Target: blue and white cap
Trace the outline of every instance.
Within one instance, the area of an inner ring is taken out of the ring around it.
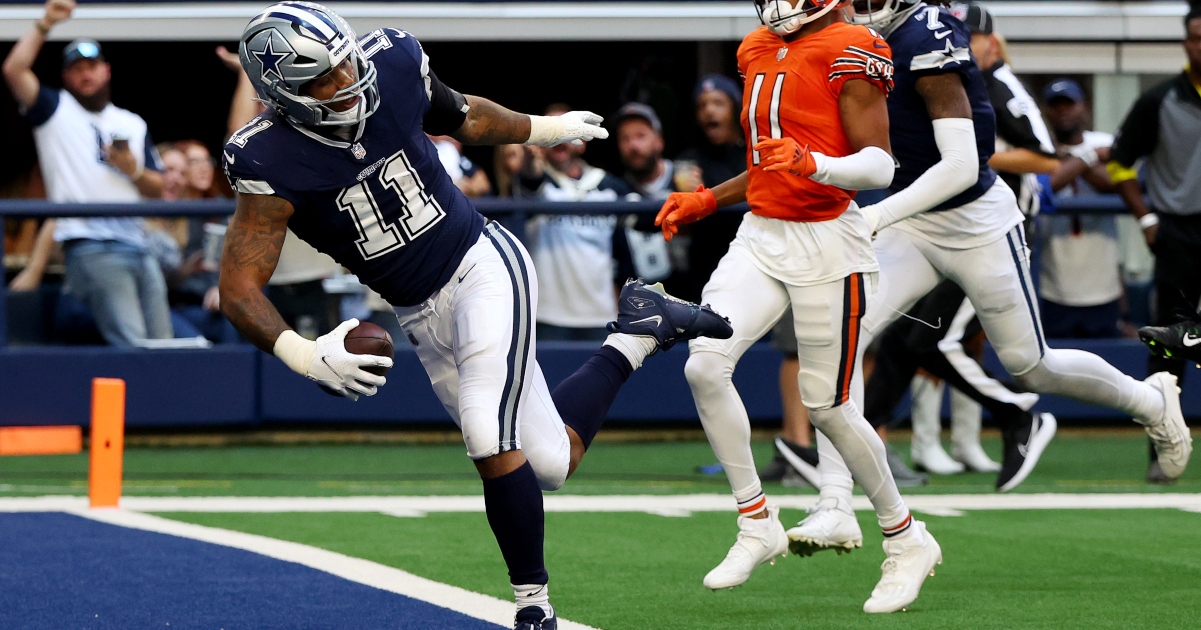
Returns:
[[[63,51],[63,69],[67,68],[76,61],[83,59],[91,59],[99,61],[105,60],[99,43],[94,40],[85,38],[80,38],[69,43]]]

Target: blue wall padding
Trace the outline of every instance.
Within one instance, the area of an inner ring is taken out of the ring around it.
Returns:
[[[402,345],[397,351],[395,365],[388,376],[388,384],[375,396],[354,402],[327,395],[277,361],[263,361],[263,380],[262,415],[264,422],[427,422],[443,420],[449,417],[434,394],[423,369],[411,348]],[[688,356],[686,346],[648,358],[643,368],[635,372],[611,408],[609,418],[613,421],[666,421],[697,420],[689,388],[683,374],[683,367]],[[778,418],[780,414],[777,373],[780,355],[765,344],[751,348],[736,374],[735,380],[746,401],[748,412],[755,418]],[[538,359],[551,390],[586,361],[598,347],[595,342],[548,342],[538,344]]]
[[[121,527],[62,513],[18,513],[0,515],[0,622],[0,626],[25,630],[94,629],[273,629],[416,628],[436,630],[500,630],[499,626],[415,599],[351,581],[309,567],[241,550],[174,536]]]
[[[355,403],[326,394],[270,356],[247,346],[204,350],[154,351],[80,347],[11,348],[0,350],[0,425],[88,424],[90,380],[97,376],[125,378],[128,383],[128,423],[130,427],[276,424],[302,422],[449,423],[449,417],[436,397],[415,354],[408,346],[398,347],[396,363],[379,395]],[[696,421],[696,411],[682,370],[688,356],[686,347],[682,346],[649,358],[621,392],[611,410],[610,419],[616,423]],[[778,370],[781,356],[767,344],[755,344],[742,359],[734,378],[752,420],[779,419]],[[539,343],[538,357],[551,389],[592,355],[596,344],[584,342]],[[1142,378],[1145,374],[1146,350],[1136,341],[1071,341],[1071,346],[1096,352],[1126,373]],[[1068,420],[1120,419],[1119,413],[1047,395],[1038,407]],[[1182,399],[1187,417],[1201,417],[1201,371],[1191,366]],[[997,373],[1004,374],[991,350],[985,363]],[[1069,342],[1051,340],[1053,347],[1066,347]],[[897,412],[907,416],[907,406]]]
[[[261,353],[251,346],[225,346],[204,350],[124,350],[106,347],[12,347],[0,350],[0,425],[87,425],[90,420],[91,380],[96,377],[123,378],[127,384],[127,407],[126,424],[131,427],[225,425],[254,423],[257,417],[258,369]]]

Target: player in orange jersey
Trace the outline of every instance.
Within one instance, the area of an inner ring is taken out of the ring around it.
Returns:
[[[742,122],[748,141],[747,172],[713,188],[669,196],[656,220],[669,240],[682,224],[697,221],[723,206],[747,201],[751,207],[729,249],[704,289],[704,300],[729,317],[735,332],[729,340],[693,340],[685,370],[709,441],[726,472],[739,507],[738,539],[723,562],[703,578],[709,589],[732,587],[745,582],[754,568],[785,554],[790,543],[774,506],[768,506],[752,458],[748,417],[731,379],[736,363],[749,346],[767,333],[791,304],[801,367],[799,386],[820,441],[827,440],[840,452],[874,506],[886,538],[883,577],[863,609],[869,612],[893,612],[914,602],[923,580],[942,559],[939,546],[907,509],[888,470],[883,443],[852,400],[852,388],[862,389],[860,321],[875,290],[878,269],[867,221],[854,202],[855,190],[887,188],[893,175],[886,97],[892,85],[890,46],[869,28],[842,23],[841,0],[756,0],[763,26],[746,37],[738,51],[739,68],[745,80]]]

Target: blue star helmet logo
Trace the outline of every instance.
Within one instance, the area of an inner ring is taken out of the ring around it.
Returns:
[[[262,66],[262,79],[267,82],[270,74],[274,74],[282,81],[284,78],[278,67],[281,62],[293,53],[289,50],[284,52],[275,52],[273,48],[273,37],[268,36],[264,49],[260,51],[250,51],[260,62]]]

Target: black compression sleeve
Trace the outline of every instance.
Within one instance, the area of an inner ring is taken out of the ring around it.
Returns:
[[[423,118],[423,130],[432,135],[448,135],[459,129],[466,119],[468,108],[467,101],[463,95],[442,83],[431,69],[427,75],[430,82],[430,94],[431,106]]]

